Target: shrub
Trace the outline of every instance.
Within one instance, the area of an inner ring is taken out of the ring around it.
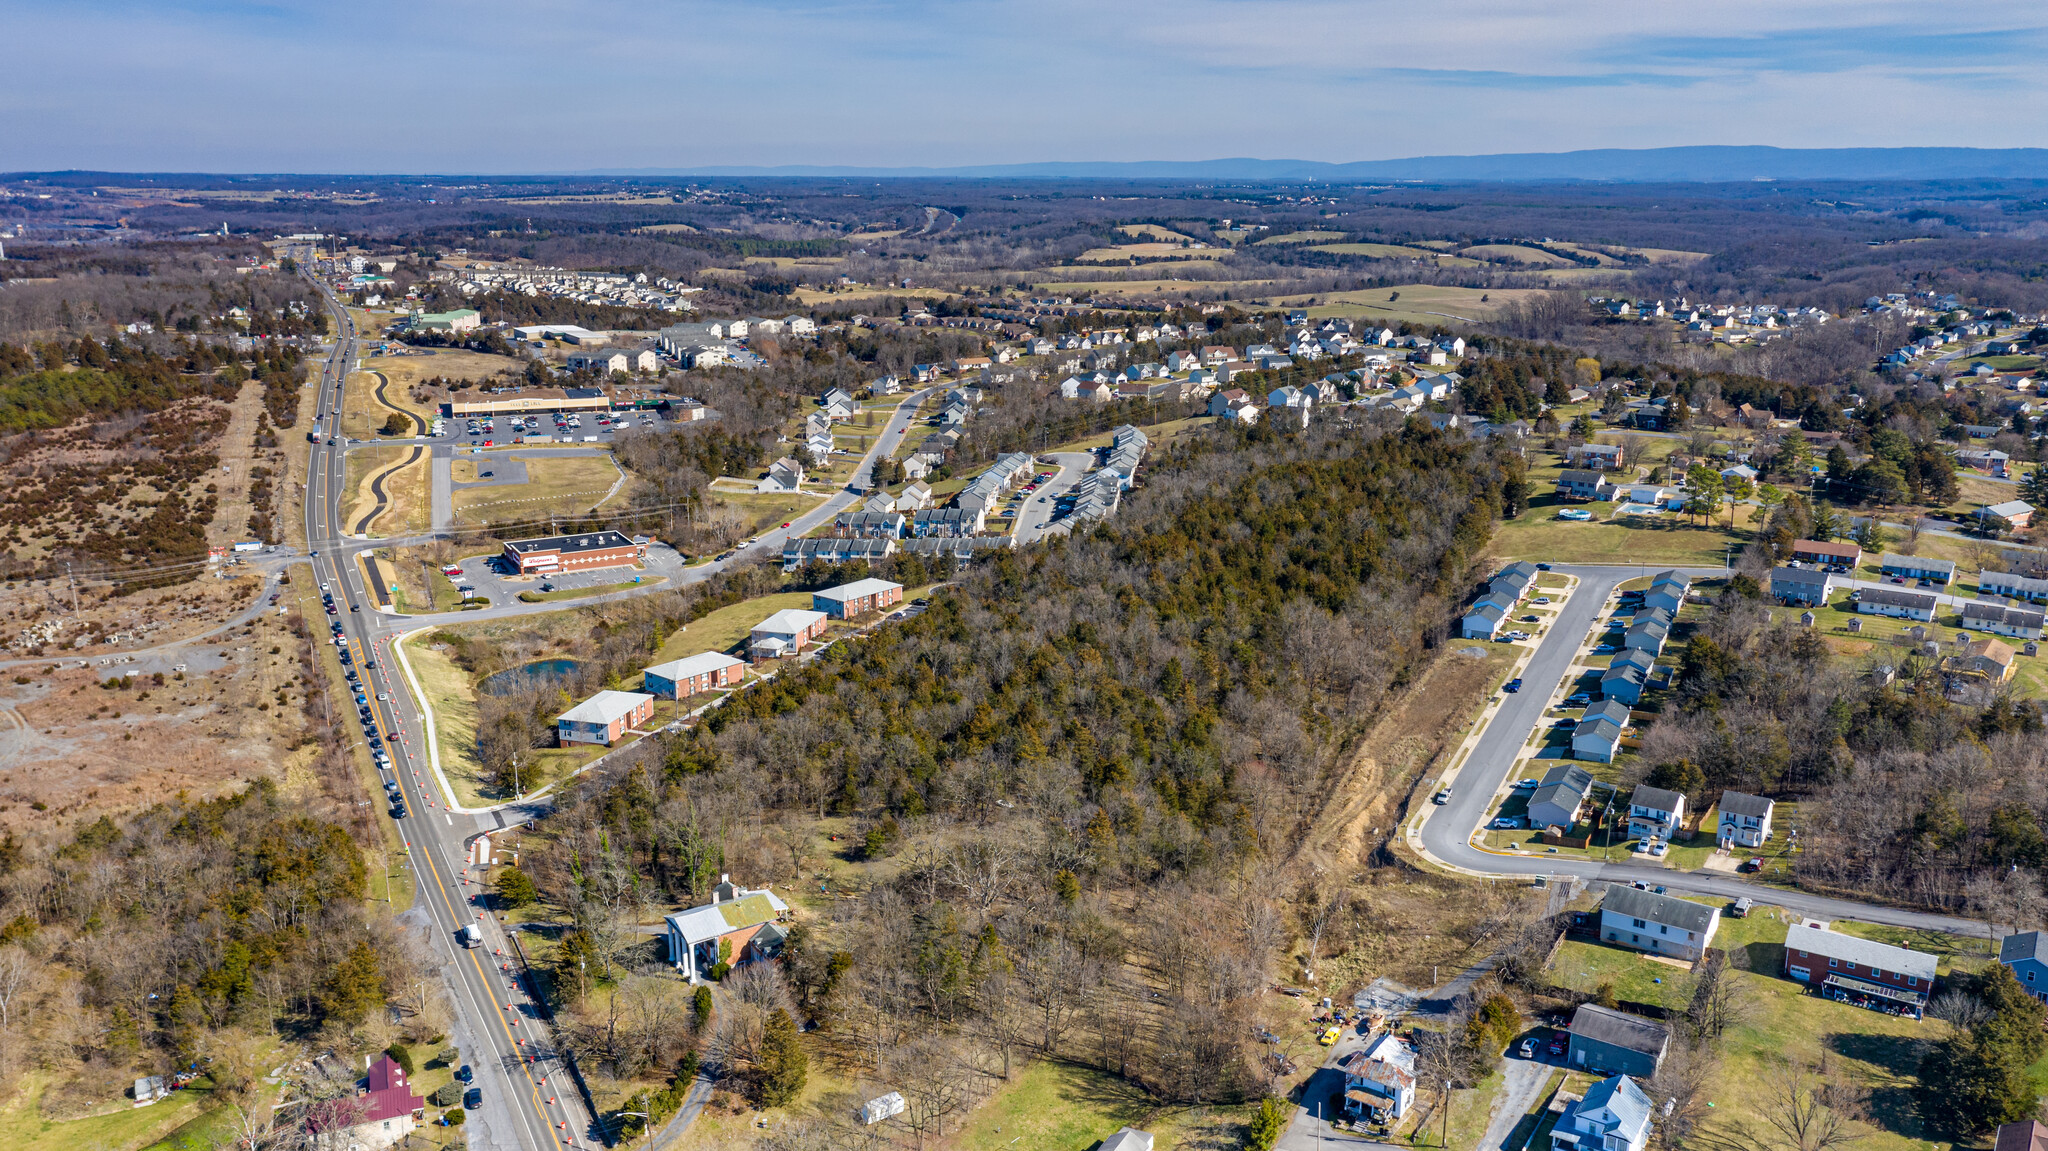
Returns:
[[[393,1043],[385,1051],[406,1073],[409,1079],[416,1075],[416,1065],[410,1050],[400,1043]]]
[[[1256,1151],[1271,1151],[1289,1123],[1289,1109],[1280,1099],[1270,1096],[1262,1100],[1258,1111],[1254,1114],[1247,1135],[1247,1145]]]

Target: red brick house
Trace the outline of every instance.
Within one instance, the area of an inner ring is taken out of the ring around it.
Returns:
[[[1937,963],[1935,956],[1830,930],[1824,922],[1809,919],[1789,928],[1784,948],[1786,977],[1811,985],[1820,995],[1861,1006],[1920,1017],[1935,988]]]

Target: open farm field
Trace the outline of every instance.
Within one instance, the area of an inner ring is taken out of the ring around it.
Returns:
[[[1160,241],[1174,244],[1194,238],[1162,226],[1153,224],[1121,225],[1117,230],[1124,234],[1147,240]]]
[[[1531,247],[1501,244],[1497,245],[1479,245],[1459,250],[1459,254],[1470,258],[1491,261],[1507,261],[1543,267],[1573,267],[1572,262],[1559,256]]]
[[[1301,244],[1324,243],[1343,239],[1346,233],[1334,231],[1304,230],[1266,237],[1255,242],[1255,245],[1278,244]]]
[[[1215,250],[1206,246],[1190,247],[1171,242],[1143,242],[1087,250],[1077,259],[1082,263],[1109,263],[1126,261],[1139,262],[1162,260],[1203,259],[1213,258]]]
[[[1356,255],[1387,259],[1421,259],[1431,261],[1434,265],[1449,267],[1479,267],[1483,262],[1458,255],[1450,255],[1417,247],[1371,243],[1313,244],[1313,250],[1346,255]]]
[[[1518,300],[1540,293],[1543,289],[1482,289],[1428,285],[1408,285],[1398,288],[1376,288],[1333,294],[1263,297],[1254,302],[1267,306],[1304,308],[1312,318],[1361,316],[1371,319],[1440,323],[1446,320],[1488,320],[1498,315],[1501,309]],[[1257,282],[1245,282],[1242,287],[1255,288]]]

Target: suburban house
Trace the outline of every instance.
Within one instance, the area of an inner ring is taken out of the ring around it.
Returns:
[[[2015,671],[2017,654],[2013,648],[1996,639],[1986,638],[1969,643],[1942,661],[1942,671],[1959,678],[1978,679],[2001,684],[2009,681]]]
[[[1589,798],[1595,779],[1586,769],[1571,765],[1558,765],[1547,772],[1529,799],[1528,810],[1531,826],[1537,828],[1556,826],[1568,833],[1577,822],[1581,810]]]
[[[804,466],[792,457],[785,456],[777,460],[769,469],[767,474],[757,485],[756,492],[795,492],[800,490],[805,477]]]
[[[1771,838],[1774,801],[1767,798],[1734,791],[1723,791],[1717,804],[1718,812],[1717,841],[1721,847],[1760,847]]]
[[[1380,1124],[1390,1124],[1405,1117],[1413,1106],[1417,1081],[1415,1049],[1390,1030],[1380,1034],[1366,1047],[1352,1053],[1338,1062],[1337,1069],[1345,1076],[1343,1111],[1352,1118]]]
[[[913,482],[905,487],[895,500],[896,510],[914,512],[928,506],[932,500],[932,491],[929,485],[919,482]]]
[[[1583,1097],[1565,1105],[1564,1112],[1550,1130],[1550,1151],[1586,1151],[1590,1147],[1602,1151],[1641,1151],[1650,1145],[1650,1120],[1653,1109],[1649,1096],[1626,1075],[1617,1075],[1594,1084]]]
[[[1669,842],[1682,827],[1685,814],[1686,798],[1682,793],[1639,784],[1634,790],[1629,801],[1628,824],[1630,836],[1644,840],[1657,840]]]
[[[1886,579],[1896,577],[1914,580],[1925,579],[1931,582],[1946,585],[1953,581],[1956,569],[1956,562],[1929,558],[1898,555],[1886,552],[1882,554],[1880,560],[1881,572]]]
[[[1648,1079],[1657,1070],[1669,1047],[1671,1030],[1662,1023],[1588,1002],[1576,1008],[1568,1028],[1570,1035],[1567,1063],[1568,1067],[1604,1073],[1618,1073]]]
[[[2000,940],[1998,962],[2011,968],[2014,976],[2029,993],[2038,999],[2048,1002],[2048,932],[2031,931],[2007,936]]]
[[[1507,617],[1508,610],[1489,594],[1473,604],[1461,619],[1461,638],[1492,640]]]
[[[1624,636],[1621,646],[1626,649],[1646,652],[1653,658],[1661,654],[1664,644],[1668,640],[1672,616],[1661,609],[1647,608],[1638,612]]]
[[[778,611],[750,630],[749,657],[754,660],[798,655],[807,643],[824,632],[829,618],[825,613],[791,608]]]
[[[1792,558],[1798,562],[1816,564],[1827,567],[1852,568],[1861,560],[1861,547],[1852,542],[1797,540],[1792,545]]]
[[[1653,658],[1646,652],[1630,649],[1615,657],[1611,665],[1601,674],[1601,694],[1604,699],[1611,699],[1632,706],[1640,702],[1642,694],[1647,686],[1648,672],[1653,665]]]
[[[1584,443],[1568,447],[1566,459],[1568,466],[1575,468],[1610,471],[1620,468],[1624,462],[1622,446],[1596,443]]]
[[[1908,1010],[1917,1020],[1931,996],[1936,982],[1937,956],[1830,930],[1825,922],[1807,919],[1788,928],[1784,947],[1785,973],[1791,979],[1812,985],[1819,994],[1861,1006],[1879,1007],[1889,1005]]]
[[[1938,602],[1936,595],[1895,588],[1864,588],[1856,592],[1856,609],[1858,613],[1904,618],[1925,622],[1932,621]]]
[[[2037,603],[2048,602],[2048,580],[2015,573],[1985,571],[1980,573],[1978,587],[1980,596],[1997,596]]]
[[[1212,394],[1207,410],[1209,415],[1233,419],[1249,424],[1257,422],[1261,409],[1257,401],[1242,389],[1229,389]]]
[[[421,1099],[413,1094],[405,1070],[388,1054],[383,1054],[369,1066],[363,1094],[345,1102],[347,1107],[328,1113],[342,1117],[347,1127],[326,1130],[318,1118],[308,1118],[308,1133],[314,1135],[316,1145],[338,1146],[365,1151],[381,1151],[405,1141],[418,1125],[423,1108]]]
[[[834,619],[844,620],[853,618],[869,611],[884,610],[902,601],[904,585],[874,578],[867,578],[833,588],[813,592],[813,608]]]
[[[2048,618],[2040,608],[1980,599],[1965,603],[1961,611],[1961,626],[1966,629],[1991,632],[1998,635],[2034,640],[2042,638],[2044,623]]]
[[[788,935],[781,924],[789,911],[787,904],[769,890],[749,890],[730,882],[729,876],[721,874],[719,882],[712,890],[712,903],[666,916],[669,962],[692,984],[722,961],[734,967],[779,953]]]
[[[782,556],[785,571],[790,571],[809,563],[845,563],[858,561],[875,562],[894,554],[898,547],[898,541],[893,539],[869,539],[838,537],[818,537],[814,538],[789,538],[784,541]]]
[[[1571,745],[1573,758],[1599,762],[1611,762],[1615,756],[1623,733],[1629,725],[1629,706],[1615,699],[1606,699],[1587,708],[1573,730]]]
[[[1721,908],[1696,903],[1673,896],[1660,895],[1646,889],[1611,884],[1606,888],[1599,911],[1599,935],[1602,940],[1621,946],[1690,961],[1701,958],[1718,928]]]
[[[561,744],[582,743],[611,745],[638,724],[645,722],[651,717],[655,696],[643,693],[603,690],[558,716],[557,726],[558,740]]]
[[[1683,604],[1690,585],[1690,579],[1672,569],[1654,575],[1651,586],[1643,593],[1642,604],[1645,609],[1660,609],[1674,618]]]
[[[1823,569],[1778,567],[1770,573],[1770,595],[1783,604],[1812,607],[1818,607],[1825,604],[1833,587],[1831,573]]]
[[[1608,477],[1599,471],[1567,468],[1560,472],[1556,485],[1556,494],[1563,498],[1587,500],[1607,500],[1613,495],[1614,489]]]
[[[1994,521],[2002,521],[2006,527],[2017,530],[2026,528],[2030,525],[2031,517],[2035,510],[2033,506],[2022,500],[2011,500],[1982,508],[1973,514],[1982,522],[1988,525]]]
[[[507,565],[517,574],[552,574],[563,571],[579,571],[633,565],[645,557],[646,545],[615,531],[602,531],[578,536],[541,537],[506,542],[502,554]]]
[[[643,691],[661,698],[679,700],[717,688],[735,686],[744,679],[745,663],[732,656],[718,652],[705,652],[645,668],[643,672]]]

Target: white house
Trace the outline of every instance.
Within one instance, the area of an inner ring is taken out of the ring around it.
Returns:
[[[1619,946],[1690,961],[1701,958],[1717,929],[1721,909],[1640,888],[1611,884],[1606,889],[1599,910],[1599,938]]]
[[[1550,1137],[1552,1151],[1586,1151],[1589,1147],[1602,1151],[1643,1151],[1649,1144],[1654,1107],[1648,1095],[1627,1075],[1616,1075],[1595,1085],[1581,1098],[1568,1104],[1554,1125]]]
[[[1738,847],[1759,848],[1771,838],[1774,802],[1768,798],[1732,791],[1724,791],[1719,799],[1717,841],[1722,848]]]
[[[669,963],[692,984],[722,961],[734,967],[777,954],[788,936],[779,923],[790,908],[770,890],[750,890],[732,883],[724,874],[712,891],[712,903],[669,915],[666,919]]]
[[[1630,835],[1646,841],[1657,840],[1668,842],[1682,826],[1685,813],[1686,799],[1683,793],[1639,784],[1631,794],[1628,818]]]
[[[1336,1065],[1345,1077],[1344,1112],[1351,1117],[1379,1123],[1392,1123],[1405,1117],[1412,1109],[1417,1082],[1415,1050],[1390,1030],[1380,1034],[1366,1047],[1345,1057]]]
[[[757,492],[799,492],[805,477],[803,465],[791,457],[783,457],[775,462],[770,468],[767,476],[757,484]]]

